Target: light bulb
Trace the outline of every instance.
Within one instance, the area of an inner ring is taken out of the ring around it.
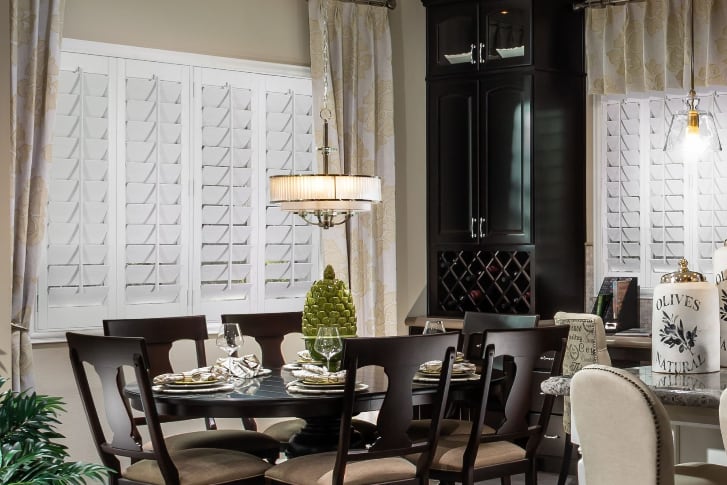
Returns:
[[[699,125],[699,116],[697,110],[690,110],[688,114],[688,121],[682,147],[684,157],[687,162],[694,162],[699,160],[706,149],[708,144],[708,140],[702,136]]]

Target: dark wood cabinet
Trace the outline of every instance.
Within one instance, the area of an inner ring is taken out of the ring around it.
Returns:
[[[427,9],[427,131],[428,248],[428,314],[457,317],[467,311],[538,313],[544,318],[551,318],[556,311],[583,311],[585,218],[585,76],[583,70],[583,13],[573,11],[570,0],[422,0]]]

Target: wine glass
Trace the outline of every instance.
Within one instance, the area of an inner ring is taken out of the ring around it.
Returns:
[[[242,345],[243,341],[243,337],[240,329],[238,323],[222,323],[219,329],[216,339],[216,346],[228,355],[228,362]]]
[[[445,333],[445,329],[444,324],[442,320],[426,320],[422,334],[434,334]]]
[[[330,360],[332,356],[342,351],[342,341],[337,327],[319,327],[314,344],[314,350],[315,350],[326,358],[326,367],[330,372]]]

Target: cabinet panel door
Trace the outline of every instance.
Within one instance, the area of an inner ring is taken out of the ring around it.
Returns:
[[[532,15],[532,9],[531,0],[485,0],[480,5],[480,43],[478,47],[478,56],[481,69],[497,69],[516,66],[529,65],[532,59],[531,49]]]
[[[477,2],[466,3],[460,2],[449,5],[437,5],[427,8],[428,42],[427,50],[428,66],[428,73],[451,73],[473,71],[477,69],[478,40],[477,29]]]
[[[457,80],[457,81],[430,82],[428,96],[429,178],[428,182],[429,204],[429,229],[432,241],[476,244],[477,240],[474,228],[474,221],[478,218],[476,185],[477,175],[477,146],[475,135],[475,128],[477,121],[477,81]]]
[[[480,217],[478,221],[478,235],[483,243],[501,243],[522,244],[531,242],[531,117],[532,75],[520,74],[516,75],[489,77],[481,81],[481,91],[482,129],[480,133],[480,142],[483,155],[480,170]]]

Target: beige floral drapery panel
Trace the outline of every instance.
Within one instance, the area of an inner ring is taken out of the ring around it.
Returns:
[[[15,391],[33,387],[32,368],[32,352],[28,331],[36,298],[39,262],[45,229],[52,142],[52,130],[55,114],[60,51],[62,17],[64,9],[64,0],[11,0],[11,82],[12,90],[11,107],[12,193],[13,267],[11,324],[12,328],[12,386]]]
[[[347,225],[323,231],[324,258],[327,264],[332,264],[340,278],[349,281],[357,311],[359,335],[396,335],[395,189],[392,56],[388,12],[386,8],[327,0],[309,0],[311,60],[316,114],[320,111],[323,92],[322,6],[325,1],[330,59],[328,105],[332,112],[330,145],[336,149],[331,158],[330,172],[347,172],[365,175],[378,175],[382,180],[382,202],[374,207],[373,212],[357,214]],[[322,142],[322,120],[317,116],[316,140],[319,147]]]
[[[588,90],[590,94],[624,94],[654,91],[662,92],[672,89],[688,90],[690,82],[690,19],[689,12],[690,0],[648,0],[623,5],[586,9],[586,39]],[[727,3],[723,0],[694,0],[694,10],[695,86],[727,86]]]

